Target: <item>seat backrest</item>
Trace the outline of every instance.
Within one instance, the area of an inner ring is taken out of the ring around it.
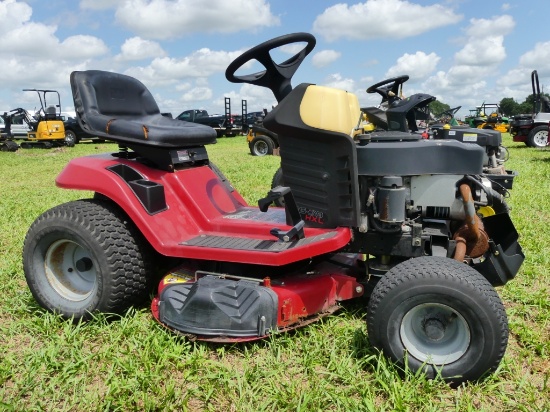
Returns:
[[[55,106],[47,106],[45,110],[45,116],[44,116],[46,120],[55,120],[57,117],[56,109]]]
[[[264,119],[264,125],[270,130],[278,134],[284,185],[290,187],[306,226],[327,228],[341,226],[351,226],[356,227],[359,223],[359,194],[356,145],[352,138],[361,118],[361,112],[356,96],[343,90],[307,84],[301,84],[285,97]]]
[[[71,83],[73,87],[73,96],[75,100],[75,108],[78,114],[85,118],[88,113],[99,114],[114,117],[134,117],[158,114],[160,113],[159,107],[148,89],[138,79],[116,73],[94,70],[83,72],[74,72],[71,76]],[[81,82],[77,77],[85,77]]]

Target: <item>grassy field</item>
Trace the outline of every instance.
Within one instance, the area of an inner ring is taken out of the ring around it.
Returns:
[[[118,319],[107,321],[102,315],[85,324],[74,324],[45,312],[37,306],[26,285],[21,265],[21,252],[24,236],[32,221],[46,209],[70,200],[89,197],[90,193],[62,190],[55,187],[54,179],[69,159],[77,156],[114,150],[114,144],[82,143],[73,148],[20,150],[15,153],[0,152],[1,189],[0,204],[0,294],[0,411],[179,411],[183,410],[240,411],[284,410],[303,411],[550,411],[550,149],[537,150],[515,143],[506,134],[505,141],[512,155],[506,167],[519,171],[509,202],[512,207],[512,217],[519,232],[526,259],[516,279],[499,290],[508,312],[511,333],[508,349],[500,368],[487,379],[452,389],[440,381],[428,381],[409,372],[402,378],[391,363],[376,354],[367,340],[364,308],[358,303],[347,304],[338,314],[293,333],[278,335],[264,341],[234,345],[216,345],[190,342],[168,332],[153,320],[147,307],[134,308]],[[251,205],[266,193],[278,164],[277,157],[260,158],[249,155],[244,136],[222,140],[209,148],[209,155]]]

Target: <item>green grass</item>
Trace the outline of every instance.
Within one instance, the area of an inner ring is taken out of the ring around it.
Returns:
[[[37,216],[48,208],[73,199],[89,197],[89,193],[62,190],[55,187],[54,179],[70,158],[87,154],[114,150],[114,144],[85,143],[69,148],[50,150],[21,150],[15,153],[0,153],[1,188],[0,205],[0,294],[0,411],[126,411],[130,410],[174,411],[187,410],[238,411],[285,410],[308,411],[332,410],[339,411],[550,411],[550,253],[550,149],[536,150],[514,142],[505,137],[512,156],[506,167],[519,171],[509,203],[527,257],[517,278],[499,290],[508,311],[511,333],[507,352],[499,370],[487,379],[452,389],[440,381],[430,381],[410,373],[400,376],[394,365],[373,351],[366,336],[365,312],[360,303],[347,304],[338,314],[292,333],[278,335],[259,342],[234,345],[216,345],[190,342],[169,332],[154,321],[147,307],[133,309],[113,321],[100,315],[88,323],[74,324],[42,310],[34,301],[25,283],[21,261],[21,249],[26,230]],[[267,192],[279,159],[275,157],[258,158],[249,155],[244,136],[231,139],[219,139],[219,143],[208,148],[210,156],[249,203],[253,204]]]

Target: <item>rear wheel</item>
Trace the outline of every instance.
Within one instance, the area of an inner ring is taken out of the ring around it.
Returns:
[[[542,125],[536,127],[531,130],[527,138],[527,145],[531,147],[537,147],[539,148],[546,147],[548,143],[548,127],[550,127],[546,125]]]
[[[249,146],[251,154],[255,156],[259,156],[272,155],[273,153],[273,149],[274,145],[272,140],[268,137],[263,135],[258,135],[250,142]]]
[[[34,297],[41,306],[50,311],[58,313],[67,318],[89,319],[93,312],[120,313],[132,304],[138,303],[146,297],[148,292],[147,283],[152,250],[135,227],[117,206],[107,201],[95,199],[75,201],[58,206],[45,212],[32,224],[25,238],[23,260],[25,276],[29,287]]]
[[[374,289],[368,307],[368,332],[371,343],[402,366],[407,365],[414,372],[421,370],[430,378],[435,378],[439,373],[446,381],[459,382],[478,379],[486,373],[496,369],[504,354],[508,338],[508,325],[504,307],[495,290],[483,276],[469,266],[451,259],[434,257],[422,257],[403,262],[392,269],[380,280]]]

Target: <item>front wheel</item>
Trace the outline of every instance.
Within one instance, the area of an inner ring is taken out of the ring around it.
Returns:
[[[531,147],[535,147],[540,148],[546,147],[548,144],[548,130],[549,126],[545,125],[535,127],[533,130],[531,130],[527,138],[527,145]]]
[[[64,318],[89,319],[94,312],[120,313],[132,304],[138,303],[148,295],[147,282],[152,250],[135,227],[117,206],[108,201],[94,199],[70,202],[50,209],[37,218],[30,228],[25,239],[23,253],[23,261],[25,276],[29,287],[36,301],[47,310],[61,314]]]
[[[368,309],[368,333],[370,342],[403,367],[407,365],[414,372],[421,370],[431,379],[439,375],[444,379],[456,383],[477,379],[497,368],[505,352],[508,338],[508,324],[504,307],[495,290],[483,276],[469,266],[451,259],[434,257],[423,257],[409,260],[395,266],[376,285],[370,299]]]

